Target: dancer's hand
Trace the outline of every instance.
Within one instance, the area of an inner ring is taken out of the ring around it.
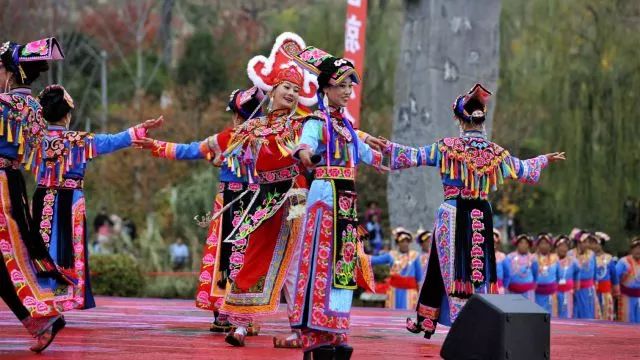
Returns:
[[[138,125],[141,127],[148,130],[148,129],[152,129],[160,127],[163,124],[164,120],[162,114],[161,116],[155,119],[150,119],[145,121]]]
[[[315,167],[315,163],[311,160],[311,153],[307,150],[301,150],[298,152],[298,156],[300,160],[306,168],[310,169]]]
[[[132,140],[132,143],[133,147],[140,149],[153,149],[155,140],[151,138],[143,137],[143,138]]]
[[[387,143],[386,139],[380,137],[368,136],[366,137],[365,143],[375,150],[376,150],[380,152],[384,151],[387,145]]]
[[[545,155],[547,159],[550,163],[553,162],[562,161],[566,160],[566,157],[565,152],[554,152]]]

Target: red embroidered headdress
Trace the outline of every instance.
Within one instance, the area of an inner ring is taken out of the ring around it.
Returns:
[[[316,98],[317,84],[314,76],[304,73],[300,67],[293,60],[293,55],[297,54],[305,48],[305,42],[301,37],[294,33],[286,32],[277,37],[269,57],[259,55],[252,58],[249,62],[247,68],[248,75],[254,84],[265,92],[271,90],[283,81],[288,81],[300,86],[300,92],[299,103],[305,106],[312,106],[316,104]]]

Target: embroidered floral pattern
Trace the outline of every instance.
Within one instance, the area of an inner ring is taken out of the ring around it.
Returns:
[[[349,285],[352,281],[354,277],[356,248],[357,234],[357,230],[350,223],[341,234],[342,247],[341,252],[341,259],[335,262],[335,281],[339,284],[345,286]]]
[[[485,228],[482,220],[484,216],[483,212],[478,209],[473,209],[471,212],[472,226],[472,237],[471,260],[471,267],[472,271],[471,275],[471,279],[476,287],[484,282],[484,263],[483,259],[485,254],[483,248],[485,240],[484,236],[482,234]]]
[[[293,165],[283,169],[268,171],[259,172],[258,175],[259,183],[263,184],[279,182],[291,179],[299,174],[299,170],[297,165]]]
[[[217,299],[213,294],[215,290],[214,281],[216,266],[216,261],[218,254],[220,229],[221,230],[222,217],[218,217],[210,223],[208,233],[207,239],[204,246],[203,255],[201,262],[198,287],[196,293],[196,307],[207,310],[217,310],[214,303]],[[214,199],[213,208],[216,213],[220,211],[223,206],[223,199],[224,183],[220,183],[219,192]]]
[[[325,166],[321,166],[315,168],[315,179],[328,179],[351,180],[355,180],[356,171],[355,168],[333,166],[329,167]]]
[[[236,240],[246,238],[266,220],[273,216],[280,208],[286,199],[285,194],[278,193],[276,190],[267,194],[262,203],[256,207],[252,213],[244,217],[235,237]]]
[[[53,217],[54,213],[54,206],[57,190],[53,189],[47,189],[43,201],[42,219],[40,223],[40,228],[39,232],[48,249],[51,240],[52,224]]]

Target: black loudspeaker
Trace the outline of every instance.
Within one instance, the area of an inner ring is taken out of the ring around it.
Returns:
[[[550,314],[533,302],[520,295],[473,295],[461,310],[456,320],[453,324],[443,344],[440,354],[445,360],[534,360],[550,358]]]

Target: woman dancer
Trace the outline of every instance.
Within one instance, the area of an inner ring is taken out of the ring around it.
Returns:
[[[351,61],[335,57],[317,48],[308,47],[295,57],[301,65],[318,76],[318,96],[320,110],[306,120],[295,155],[308,167],[315,167],[315,176],[309,192],[302,236],[302,251],[298,265],[297,286],[291,323],[301,330],[305,357],[317,359],[349,359],[353,350],[347,343],[352,297],[357,284],[358,262],[363,260],[362,254],[357,251],[358,245],[357,193],[355,189],[355,168],[361,161],[382,170],[382,154],[373,150],[359,138],[343,111],[352,93],[354,84],[360,81]]]
[[[86,227],[85,200],[83,186],[87,163],[94,158],[131,146],[133,140],[146,136],[147,130],[161,125],[163,118],[150,120],[116,134],[95,134],[87,132],[69,130],[74,104],[73,99],[61,85],[50,85],[43,90],[38,97],[47,126],[31,160],[25,167],[35,173],[37,187],[32,200],[32,211],[35,223],[40,225],[40,234],[49,251],[50,256],[62,270],[77,281],[74,285],[55,280],[46,281],[46,285],[52,288],[55,294],[55,302],[61,305],[61,310],[88,309],[95,307],[89,276],[88,245]]]
[[[186,160],[205,159],[220,168],[220,181],[217,194],[214,200],[211,218],[205,218],[202,222],[208,225],[208,233],[202,256],[198,287],[196,294],[196,307],[214,312],[214,320],[209,329],[213,332],[228,332],[231,327],[225,316],[218,312],[224,298],[227,284],[232,281],[241,265],[236,259],[234,266],[230,266],[230,257],[234,253],[236,258],[244,254],[243,250],[230,243],[221,243],[233,230],[234,218],[240,216],[258,185],[254,184],[249,185],[245,176],[232,172],[222,156],[219,143],[227,141],[234,130],[250,117],[262,115],[260,106],[264,98],[264,92],[255,86],[245,90],[236,89],[231,93],[227,108],[233,115],[232,124],[221,132],[213,135],[204,140],[185,144],[180,144],[150,139],[142,139],[135,142],[139,146],[150,149],[155,157],[177,160]]]
[[[25,183],[19,168],[24,161],[34,153],[34,149],[41,137],[44,126],[40,105],[32,95],[30,85],[44,72],[48,70],[47,60],[60,60],[64,57],[61,49],[55,38],[48,38],[22,45],[11,42],[0,43],[0,85],[4,92],[0,94],[0,203],[2,207],[0,214],[0,254],[3,258],[0,262],[0,296],[37,342],[30,349],[35,352],[41,352],[52,342],[56,335],[66,324],[54,303],[52,290],[39,286],[38,277],[55,278],[69,282],[56,267],[30,216],[26,193]]]
[[[492,94],[480,84],[476,84],[468,93],[458,97],[453,106],[453,113],[460,127],[460,136],[441,139],[433,144],[418,148],[414,148],[390,143],[391,163],[392,170],[426,165],[437,167],[444,186],[444,202],[437,211],[434,229],[434,239],[425,281],[421,291],[418,307],[418,322],[407,321],[408,330],[415,333],[424,332],[427,339],[434,333],[438,322],[449,325],[454,321],[465,302],[474,293],[498,293],[493,236],[492,209],[487,199],[490,190],[495,190],[506,177],[529,183],[538,182],[542,170],[551,162],[565,159],[564,153],[552,153],[524,161],[512,156],[503,148],[488,140],[483,130],[487,109],[486,104]]]

